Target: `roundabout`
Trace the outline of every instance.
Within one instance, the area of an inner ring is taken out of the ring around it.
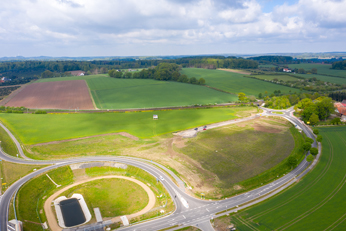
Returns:
[[[11,199],[25,182],[35,177],[52,169],[77,163],[97,161],[113,161],[134,166],[142,169],[158,179],[163,176],[164,180],[161,182],[172,198],[176,208],[174,212],[159,219],[150,220],[146,222],[136,223],[126,227],[121,228],[121,230],[158,230],[162,229],[173,230],[189,226],[197,226],[205,230],[213,230],[210,224],[210,219],[237,211],[267,199],[272,196],[280,192],[293,184],[311,170],[313,165],[317,163],[318,158],[316,158],[311,167],[307,168],[310,164],[304,159],[297,167],[287,174],[268,184],[242,194],[223,200],[211,201],[201,200],[188,195],[185,191],[184,183],[170,170],[159,164],[150,161],[137,158],[117,157],[91,157],[75,159],[69,159],[49,161],[40,161],[14,158],[7,155],[1,151],[1,159],[8,161],[17,163],[48,164],[52,164],[51,166],[41,169],[22,178],[16,182],[2,195],[0,203],[0,219],[1,231],[12,230],[8,228],[8,213]],[[279,116],[288,120],[296,127],[298,127],[305,133],[307,137],[314,139],[314,136],[308,128],[292,115],[292,110],[281,111],[284,114],[276,114],[268,113],[269,110],[263,108],[264,112],[260,116]],[[24,154],[19,143],[11,133],[7,130],[10,135],[17,145],[20,155],[25,158]],[[317,147],[315,141],[312,146]]]

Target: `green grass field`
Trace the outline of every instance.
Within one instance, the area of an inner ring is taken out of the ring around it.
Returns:
[[[254,77],[261,79],[267,80],[271,80],[276,79],[286,81],[295,81],[299,80],[298,78],[294,78],[294,77],[287,75],[284,74],[280,75],[254,75]]]
[[[106,74],[98,74],[100,75],[95,75],[77,76],[61,77],[49,78],[45,78],[37,80],[36,82],[50,82],[63,81],[80,80],[86,80],[91,79],[104,77],[109,76]]]
[[[247,230],[312,230],[316,231],[321,230],[346,230],[346,202],[345,198],[346,190],[346,168],[344,167],[346,159],[345,151],[346,147],[346,127],[327,127],[318,129],[323,137],[323,150],[321,158],[315,169],[304,178],[296,185],[277,196],[259,205],[246,210],[232,217],[232,222],[236,223],[238,230],[244,231]]]
[[[180,106],[186,106],[198,104],[209,104],[231,102],[237,101],[237,96],[221,92],[202,86],[169,81],[159,81],[148,79],[120,79],[106,77],[102,78],[96,78],[88,79],[87,82],[97,107],[100,109],[115,109],[138,108],[163,107]]]
[[[243,77],[243,75],[220,70],[213,70],[193,68],[184,68],[181,72],[181,74],[185,74],[189,77],[195,77],[198,79],[202,77],[206,80],[206,85],[215,88],[231,93],[238,94],[236,93],[242,92],[248,95],[253,95],[257,96],[259,93],[264,93],[266,90],[270,94],[274,92],[275,90],[279,90],[283,93],[287,93],[291,90],[292,92],[297,91],[297,89],[275,84],[273,83],[263,81],[250,78]]]
[[[273,180],[278,175],[282,175],[291,169],[284,160],[291,155],[297,155],[297,159],[300,159],[301,155],[296,153],[295,146],[299,149],[303,139],[301,135],[285,121],[281,120],[271,120],[262,118],[262,119],[215,129],[208,130],[189,140],[185,144],[186,146],[180,149],[181,152],[199,162],[203,168],[217,175],[218,181],[212,179],[205,179],[205,183],[211,180],[213,185],[221,191],[217,194],[221,194],[225,197],[251,189],[259,185]],[[203,191],[209,197],[214,197],[216,196]],[[235,185],[240,186],[238,189]],[[265,175],[261,174],[267,172]]]
[[[79,185],[67,190],[59,196],[63,196],[70,197],[75,193],[82,194],[87,204],[90,211],[94,208],[98,207],[100,210],[103,217],[113,217],[132,214],[141,210],[148,204],[149,200],[148,195],[142,187],[135,183],[129,180],[113,178],[114,179],[101,179],[89,182]]]
[[[289,64],[291,65],[287,65],[291,68],[302,68],[306,71],[313,69],[311,68],[316,68],[317,70],[317,74],[322,75],[327,75],[338,76],[346,78],[346,70],[341,70],[331,69],[332,65],[322,64]]]
[[[180,110],[170,110],[141,112],[119,113],[107,113],[55,114],[12,114],[6,113],[0,114],[0,120],[10,128],[24,144],[32,144],[60,140],[110,133],[125,131],[140,138],[146,138],[203,125],[238,118],[236,115],[244,113],[248,110],[253,110],[253,107],[233,107],[231,108],[188,109]],[[153,113],[159,116],[159,120],[153,120]]]

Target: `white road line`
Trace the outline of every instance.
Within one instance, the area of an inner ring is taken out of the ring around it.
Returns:
[[[209,212],[210,212],[207,208],[205,209]]]
[[[186,219],[186,218],[183,214],[184,219]]]

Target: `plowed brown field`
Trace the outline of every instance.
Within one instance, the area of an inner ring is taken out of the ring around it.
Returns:
[[[5,106],[18,107],[23,106],[27,108],[48,109],[94,109],[91,97],[89,93],[88,86],[84,80],[74,80],[70,81],[47,82],[39,83],[34,83],[29,85],[12,98]]]

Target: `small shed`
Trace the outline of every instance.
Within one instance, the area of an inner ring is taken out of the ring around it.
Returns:
[[[156,120],[158,120],[158,115],[153,115],[153,119]]]

